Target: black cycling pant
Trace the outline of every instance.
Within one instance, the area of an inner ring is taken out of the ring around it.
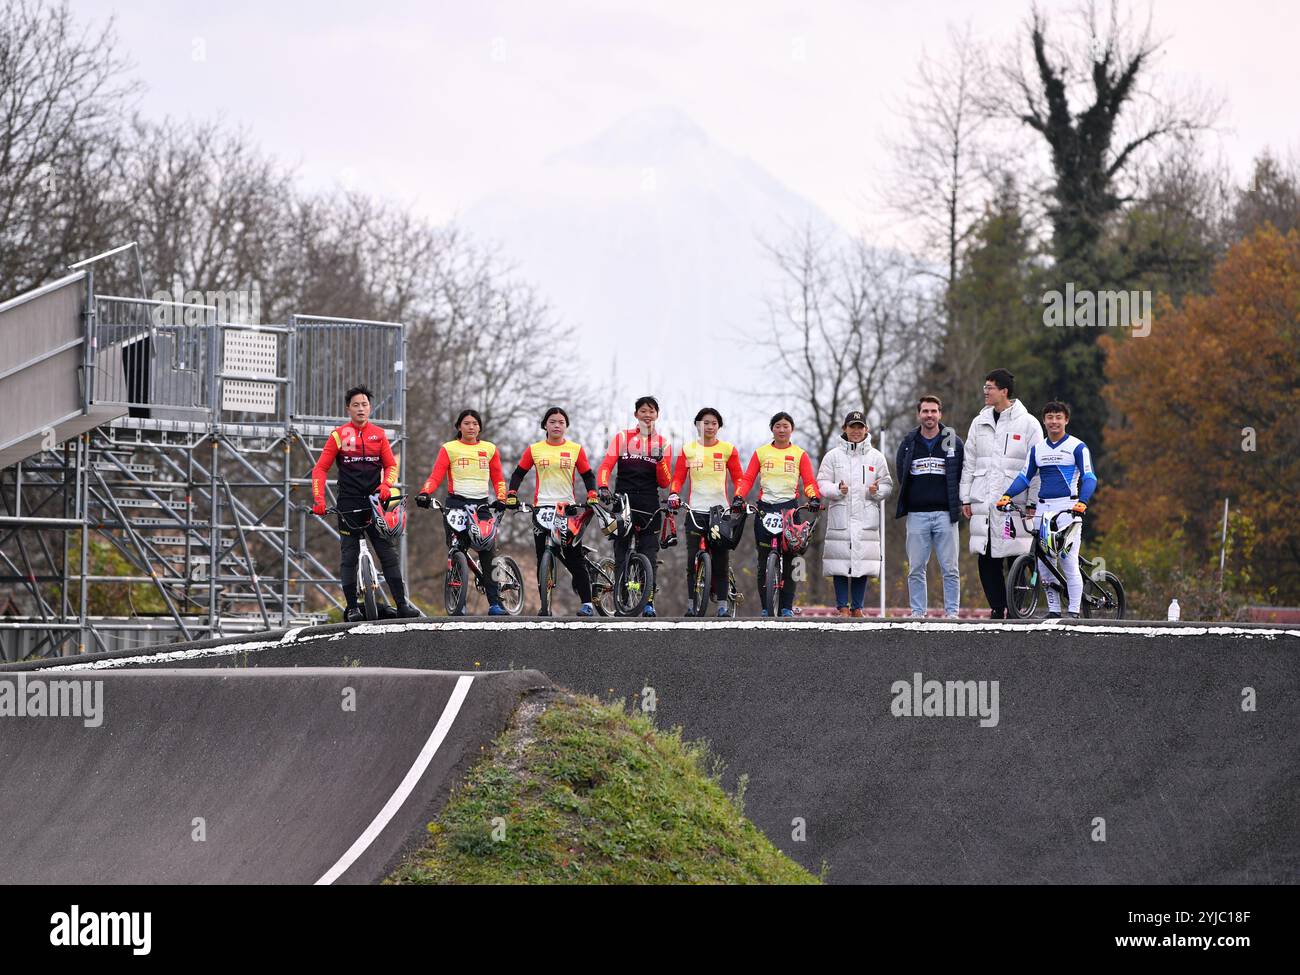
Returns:
[[[982,585],[994,619],[1005,618],[1007,613],[1007,598],[1006,575],[1014,559],[1010,557],[993,557],[986,554],[978,554],[978,569]]]
[[[688,593],[694,585],[695,569],[701,541],[708,530],[710,516],[708,512],[695,512],[687,510],[684,522],[688,559],[687,567]],[[729,599],[729,589],[728,574],[730,550],[725,543],[712,546],[710,552],[712,563],[712,586],[714,597],[720,601]],[[700,607],[701,611],[706,607]]]
[[[592,602],[592,587],[581,545],[560,549],[562,561],[570,573],[574,590],[582,603]],[[538,584],[540,589],[542,582],[540,575],[540,562],[547,545],[549,533],[534,529],[534,538],[539,574]]]
[[[497,605],[499,601],[498,586],[493,574],[494,545],[486,550],[477,552],[482,572],[485,595],[490,605]],[[465,508],[476,508],[489,502],[485,499],[468,498],[450,493],[446,500],[446,507],[450,509]],[[457,534],[443,518],[447,546],[450,552],[453,537]],[[460,539],[462,549],[467,552],[471,551],[467,535],[463,532]]]
[[[759,597],[762,608],[774,616],[777,612],[767,605],[767,560],[772,550],[772,542],[779,537],[779,533],[775,534],[768,533],[762,523],[763,516],[770,512],[781,512],[796,507],[801,503],[797,497],[788,501],[776,503],[758,502],[754,525],[754,536],[757,548],[757,568]],[[793,578],[795,556],[786,554],[782,577],[783,581],[779,610],[793,609],[796,593],[796,584]]]
[[[632,522],[632,530],[629,536],[615,537],[614,552],[616,572],[621,571],[625,565],[631,546],[631,538],[635,536],[638,552],[647,556],[650,561],[651,571],[649,604],[653,604],[657,571],[657,556],[660,548],[659,535],[662,513],[657,512],[659,502],[657,496],[652,498],[631,496],[629,502],[634,511]],[[634,513],[638,511],[650,511],[655,513],[649,515]]]
[[[395,542],[381,535],[371,520],[367,519],[364,525],[357,527],[356,519],[367,516],[348,516],[354,519],[350,524],[342,513],[338,517],[341,557],[340,579],[348,609],[357,609],[357,570],[362,534],[369,540],[371,547],[381,566],[383,575],[396,606],[403,607],[406,602],[406,593],[400,565],[400,557]],[[340,507],[360,507],[360,503],[350,503],[340,500]]]

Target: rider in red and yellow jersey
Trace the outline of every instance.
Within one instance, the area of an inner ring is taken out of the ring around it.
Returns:
[[[446,477],[448,486],[447,509],[475,508],[488,504],[490,497],[503,508],[506,490],[498,449],[494,444],[479,439],[483,420],[475,409],[461,410],[456,423],[458,439],[442,444],[436,461],[417,498],[419,507],[429,508],[432,494]],[[493,545],[479,552],[485,594],[489,604],[489,615],[505,615],[505,609],[500,605],[498,588],[493,569]],[[454,530],[444,518],[446,541],[449,549],[453,542]]]
[[[778,412],[770,421],[773,441],[757,449],[751,459],[733,500],[733,506],[739,506],[757,481],[760,489],[754,531],[758,552],[758,583],[763,615],[792,616],[796,585],[793,578],[794,558],[785,560],[780,607],[767,607],[766,602],[767,555],[779,533],[771,533],[763,525],[763,515],[796,507],[801,503],[800,480],[803,484],[802,495],[814,507],[820,507],[820,492],[811,460],[805,451],[790,442],[795,423],[788,413]]]
[[[689,476],[690,481],[685,528],[688,556],[687,566],[688,588],[692,585],[702,536],[709,528],[709,510],[716,506],[726,507],[728,503],[727,482],[729,476],[734,491],[738,489],[742,479],[738,450],[731,443],[717,439],[717,434],[723,423],[720,413],[710,406],[698,411],[694,422],[700,437],[684,445],[677,461],[669,499],[669,507],[675,511],[681,503],[680,494]],[[712,585],[718,605],[717,616],[728,616],[730,544],[712,546]]]
[[[507,507],[518,505],[517,493],[529,471],[536,471],[534,506],[543,506],[575,502],[573,478],[576,472],[582,479],[587,490],[586,501],[594,501],[597,497],[596,482],[584,449],[566,437],[569,422],[567,412],[555,405],[546,411],[541,423],[547,438],[527,447],[511,477],[506,500]],[[578,547],[572,547],[563,552],[563,560],[570,573],[574,589],[581,601],[579,616],[590,616],[594,614],[591,585],[584,558]],[[547,532],[534,522],[535,549],[539,566],[546,546]]]

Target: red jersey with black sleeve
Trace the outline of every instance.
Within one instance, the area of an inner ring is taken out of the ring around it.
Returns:
[[[628,495],[657,495],[657,488],[671,487],[672,448],[664,437],[658,434],[643,435],[638,427],[617,433],[611,442],[597,473],[597,485],[602,488],[609,488],[611,474],[617,471],[617,490]]]
[[[584,448],[568,439],[559,444],[552,444],[545,440],[532,444],[526,448],[510,480],[510,490],[517,492],[529,471],[536,470],[534,503],[538,505],[552,505],[560,502],[574,503],[573,480],[575,472],[580,476],[589,492],[595,490],[595,481]]]
[[[359,505],[378,490],[382,481],[392,487],[398,484],[399,467],[384,430],[369,421],[361,428],[350,422],[335,429],[330,435],[312,472],[312,489],[314,502],[324,502],[326,497],[326,484],[330,470],[337,459],[339,467],[337,491],[340,502],[346,501]]]

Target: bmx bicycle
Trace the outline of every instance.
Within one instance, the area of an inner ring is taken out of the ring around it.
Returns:
[[[713,596],[713,559],[720,550],[734,551],[743,528],[746,516],[757,511],[752,505],[746,505],[738,517],[721,505],[715,505],[705,514],[684,507],[685,516],[701,533],[698,549],[688,555],[694,560],[689,583],[687,617],[702,617],[706,615],[710,600]],[[726,618],[735,618],[738,614],[738,604],[745,600],[735,583],[734,565],[728,560],[728,604]]]
[[[583,543],[582,537],[593,516],[607,524],[609,515],[597,505],[577,502],[561,502],[547,505],[533,506],[520,502],[517,510],[532,513],[535,526],[545,533],[546,541],[538,567],[538,584],[541,603],[538,615],[553,616],[553,599],[558,580],[558,565],[564,561],[565,550],[576,549],[581,553],[591,586],[593,607],[598,616],[608,617],[616,615],[614,559],[607,557],[601,558],[595,550]]]
[[[386,521],[390,519],[389,530],[400,536],[405,526],[406,497],[393,495],[386,501],[380,501],[377,493],[370,496],[371,506],[353,509],[340,509],[336,506],[326,508],[324,515],[338,514],[350,530],[358,533],[359,547],[357,567],[357,605],[362,611],[366,621],[398,618],[397,608],[389,606],[383,595],[379,582],[379,574],[364,531],[374,520],[377,508],[384,513]],[[365,519],[355,525],[352,515],[366,515]],[[400,528],[394,527],[394,522],[400,523]]]
[[[1007,578],[1007,599],[1008,613],[1016,618],[1025,619],[1034,615],[1039,605],[1040,594],[1048,587],[1057,592],[1059,605],[1067,607],[1067,584],[1058,562],[1066,545],[1068,532],[1081,518],[1068,512],[1058,512],[1056,516],[1045,516],[1041,525],[1035,529],[1024,508],[1013,503],[1009,508],[1021,516],[1022,527],[1032,534],[1031,551],[1015,558]],[[1088,559],[1080,552],[1079,558],[1083,587],[1079,613],[1086,618],[1124,619],[1126,599],[1125,590],[1120,579],[1097,562]],[[1072,515],[1060,520],[1061,524],[1053,525],[1051,520],[1060,515]],[[1040,564],[1047,567],[1047,575],[1040,571]]]
[[[784,588],[784,570],[788,560],[803,555],[809,546],[820,517],[821,505],[801,504],[781,511],[756,512],[756,517],[760,515],[764,530],[774,535],[766,561],[765,599],[768,615],[778,617],[780,613],[780,598]],[[798,513],[811,510],[813,517],[801,523],[798,519]]]
[[[496,512],[491,504],[452,508],[435,498],[430,498],[428,508],[441,513],[452,534],[447,556],[447,564],[443,589],[445,610],[448,616],[465,616],[467,598],[471,589],[475,589],[486,598],[486,588],[480,553],[495,546],[498,525]],[[518,616],[522,611],[524,599],[524,585],[522,573],[516,561],[509,556],[496,555],[493,560],[493,581],[497,584],[499,604],[507,615]]]

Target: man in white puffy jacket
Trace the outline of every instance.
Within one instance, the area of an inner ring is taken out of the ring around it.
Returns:
[[[862,411],[851,411],[845,418],[841,440],[821,461],[817,477],[818,486],[827,509],[827,524],[823,554],[823,574],[832,577],[835,586],[838,612],[843,616],[862,617],[867,578],[880,575],[882,554],[880,541],[881,503],[892,491],[893,483],[884,455],[869,443],[868,428]]]
[[[1024,466],[1030,448],[1044,438],[1040,422],[1014,397],[1014,376],[1006,369],[994,369],[984,380],[985,407],[972,422],[966,442],[960,490],[964,515],[971,520],[970,550],[977,554],[981,582],[994,619],[1006,618],[1006,572],[1012,558],[1030,551],[1032,537],[1020,527],[1019,519],[995,509],[1003,489]],[[1016,500],[1030,508],[1036,506],[1038,482],[1036,478]]]

